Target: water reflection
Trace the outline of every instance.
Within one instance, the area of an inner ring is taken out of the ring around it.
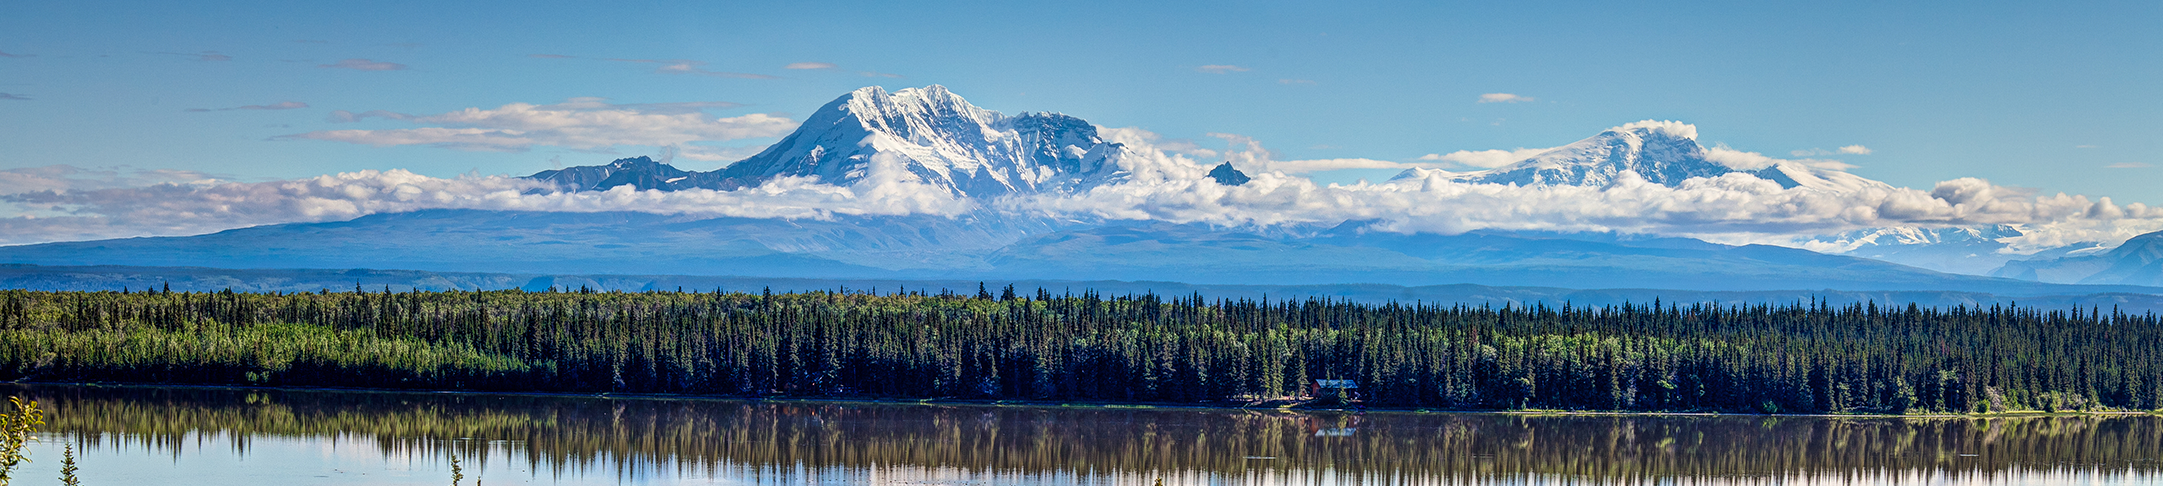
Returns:
[[[1535,416],[1474,414],[1325,413],[908,405],[550,397],[542,396],[47,386],[17,386],[5,393],[35,397],[51,411],[47,430],[92,449],[160,451],[175,461],[241,461],[265,447],[356,446],[425,473],[442,469],[435,459],[453,451],[497,475],[523,476],[524,481],[962,484],[1247,484],[1670,483],[2149,483],[2163,467],[2163,416],[2074,416],[1976,419],[1921,418]],[[181,452],[207,443],[221,445],[228,455],[183,458]],[[413,484],[449,484],[428,474],[414,473]]]

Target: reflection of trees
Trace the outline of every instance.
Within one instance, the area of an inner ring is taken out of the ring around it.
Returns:
[[[1537,474],[1599,479],[1813,475],[1863,476],[1932,471],[1989,477],[2017,470],[2076,468],[2108,474],[2159,472],[2156,451],[2163,451],[2163,419],[2151,416],[2076,416],[1977,419],[1949,418],[1671,417],[1372,414],[1365,416],[1266,412],[891,405],[336,392],[22,387],[11,391],[49,404],[51,431],[160,448],[174,448],[223,431],[244,450],[249,436],[352,437],[374,441],[387,455],[431,451],[448,439],[509,440],[527,460],[560,468],[619,459],[671,462],[714,470],[781,464],[818,470],[898,466],[1029,474],[1056,471],[1102,474],[1190,470],[1235,477],[1317,474],[1332,470],[1342,478],[1467,480]],[[1318,431],[1348,429],[1349,436],[1317,436]]]

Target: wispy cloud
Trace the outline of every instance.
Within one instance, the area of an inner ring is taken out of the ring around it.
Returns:
[[[556,54],[530,54],[527,56],[533,58],[552,59],[573,59],[575,56]]]
[[[1790,151],[1790,155],[1801,157],[1836,155],[1844,154],[1847,155],[1868,155],[1874,152],[1870,149],[1862,145],[1849,145],[1830,150],[1819,148],[1814,148]]]
[[[2148,168],[2153,166],[2151,164],[2135,162],[2127,162],[2123,163],[2115,163],[2104,166],[2105,168],[2118,169],[2127,169]]]
[[[1292,85],[1316,85],[1318,84],[1315,80],[1297,79],[1281,79],[1277,81],[1281,84]]]
[[[1525,160],[1552,149],[1550,148],[1519,148],[1512,150],[1504,150],[1496,149],[1476,151],[1461,150],[1443,154],[1429,154],[1419,157],[1417,160],[1448,163],[1463,167],[1485,169],[1499,167]]]
[[[1477,103],[1516,103],[1537,101],[1532,97],[1508,93],[1487,93],[1479,96]]]
[[[1463,183],[1455,173],[1420,170],[1387,182],[1323,186],[1291,172],[1249,169],[1305,163],[1311,169],[1381,166],[1388,162],[1348,159],[1280,162],[1254,155],[1260,144],[1234,136],[1218,136],[1235,145],[1227,159],[1249,172],[1254,181],[1238,187],[1211,184],[1205,173],[1216,159],[1197,160],[1151,148],[1138,133],[1112,133],[1105,137],[1134,148],[1136,154],[1120,163],[1138,176],[1126,183],[1099,187],[1081,194],[1049,194],[1004,200],[994,207],[1069,217],[1198,222],[1230,226],[1336,223],[1351,220],[1374,221],[1373,228],[1384,231],[1452,234],[1479,229],[1613,232],[1698,237],[1727,242],[1797,244],[1812,236],[1866,228],[2024,223],[2024,235],[2008,243],[2017,249],[2049,247],[2083,241],[2115,243],[2131,236],[2163,229],[2163,207],[2115,203],[2106,198],[2039,194],[1974,178],[1951,179],[1925,189],[1902,188],[1860,179],[1833,170],[1814,175],[1859,183],[1790,189],[1744,173],[1689,180],[1677,186],[1654,185],[1631,173],[1603,187]],[[1724,148],[1731,153],[1763,156]]]
[[[905,76],[897,74],[877,72],[873,71],[863,71],[858,74],[865,77],[886,78],[905,78]]]
[[[141,186],[169,183],[198,183],[217,182],[219,178],[210,174],[196,171],[161,169],[143,169],[126,166],[85,168],[68,165],[47,165],[49,166],[8,169],[0,169],[0,195],[47,191],[63,192]]]
[[[1416,167],[1429,167],[1434,164],[1409,163],[1363,158],[1346,158],[1279,160],[1277,153],[1264,147],[1258,139],[1244,135],[1225,133],[1208,133],[1207,136],[1223,140],[1227,146],[1222,152],[1185,150],[1174,152],[1190,154],[1203,153],[1213,157],[1221,155],[1221,161],[1229,162],[1243,171],[1258,172],[1278,172],[1286,174],[1306,174],[1324,171],[1347,169],[1404,169]]]
[[[833,69],[839,68],[836,64],[821,62],[798,62],[785,65],[783,69],[798,70],[810,70]]]
[[[14,54],[2,51],[0,51],[0,58],[21,58],[36,57],[36,54]]]
[[[1195,68],[1196,71],[1214,74],[1225,74],[1237,72],[1246,72],[1251,70],[1249,68],[1233,65],[1204,65]]]
[[[663,74],[677,74],[746,79],[781,79],[776,76],[758,74],[709,70],[704,68],[707,63],[703,61],[614,58],[607,58],[606,61],[646,64],[661,64],[653,72]]]
[[[409,69],[406,65],[390,62],[376,61],[368,59],[353,58],[339,61],[335,63],[318,65],[318,67],[324,68],[347,69],[366,71],[388,71]]]
[[[0,217],[0,244],[161,235],[186,235],[263,224],[346,220],[370,214],[444,208],[568,212],[631,211],[716,217],[826,219],[838,215],[958,214],[976,208],[976,203],[928,186],[891,157],[874,157],[870,175],[848,187],[823,184],[815,178],[783,177],[743,190],[638,191],[627,186],[608,191],[562,192],[539,181],[505,176],[442,178],[427,177],[403,170],[351,172],[296,180],[245,183],[209,181],[154,184],[136,187],[48,190],[0,194],[0,201],[53,217]],[[0,171],[0,185],[7,175]]]
[[[23,95],[0,92],[0,100],[23,101],[33,100],[34,99]]]
[[[520,151],[539,146],[553,146],[584,150],[599,150],[622,145],[663,147],[705,142],[779,136],[794,128],[795,122],[786,118],[760,114],[721,118],[706,114],[702,110],[741,106],[734,103],[710,102],[634,104],[612,104],[601,98],[575,98],[553,105],[514,103],[491,109],[473,108],[433,115],[412,115],[379,110],[357,113],[342,110],[331,113],[330,122],[356,122],[373,118],[403,121],[427,126],[416,128],[368,130],[327,130],[275,137],[284,140],[324,140],[376,146],[420,145],[464,150]],[[702,152],[686,151],[686,159],[703,160]]]
[[[245,110],[287,110],[305,108],[310,107],[306,103],[294,101],[284,101],[276,103],[263,105],[247,105],[234,107],[210,109],[204,108],[198,108],[183,110],[189,112],[203,112],[222,111]]]
[[[1673,187],[1649,183],[1631,173],[1600,187],[1467,183],[1444,171],[1420,171],[1390,182],[1323,185],[1293,172],[1373,167],[1397,163],[1365,159],[1280,161],[1253,138],[1221,133],[1210,135],[1228,145],[1225,151],[1203,150],[1138,129],[1105,128],[1099,133],[1132,149],[1116,161],[1126,179],[1078,193],[1050,193],[980,201],[957,199],[923,184],[889,156],[875,157],[870,176],[851,186],[828,185],[809,178],[783,178],[740,191],[638,191],[626,186],[607,191],[555,192],[533,181],[507,177],[432,178],[401,171],[365,171],[286,181],[246,183],[190,180],[190,175],[150,177],[146,186],[109,187],[96,176],[67,176],[71,168],[0,171],[0,182],[16,177],[15,189],[0,190],[0,202],[56,217],[0,218],[0,242],[11,243],[160,234],[192,234],[257,224],[342,220],[373,213],[442,208],[542,211],[618,211],[767,218],[823,218],[838,214],[954,214],[979,208],[1049,216],[1250,226],[1331,224],[1358,219],[1378,231],[1452,234],[1481,229],[1614,232],[1699,237],[1720,241],[1779,243],[1861,228],[2023,224],[2023,236],[2007,242],[2019,249],[2086,241],[2114,242],[2163,228],[2163,208],[2081,196],[2043,195],[1974,178],[1951,179],[1922,189],[1860,183],[1833,189],[1789,188],[1744,173],[1693,179]],[[581,111],[621,111],[598,100],[578,99],[559,105],[473,109],[413,119],[442,124],[454,118],[477,126],[430,128],[509,131],[477,125],[516,126],[526,138],[550,129],[559,137],[597,124],[579,120]],[[1253,171],[1248,185],[1225,186],[1211,182],[1206,172],[1221,159]]]
[[[198,53],[187,53],[159,51],[157,52],[145,52],[150,54],[169,55],[179,56],[202,62],[212,62],[231,61],[233,58],[227,55],[221,54],[216,51],[202,51]]]

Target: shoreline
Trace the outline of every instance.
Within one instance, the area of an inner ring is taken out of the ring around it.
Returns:
[[[2030,410],[1961,414],[1898,414],[1864,413],[1773,414],[1706,411],[1620,411],[1531,409],[1499,410],[1374,407],[1370,408],[1302,407],[1298,404],[1265,406],[1245,406],[1225,404],[1160,402],[1125,402],[940,398],[766,397],[640,393],[581,393],[278,386],[211,385],[10,381],[0,383],[17,386],[146,389],[182,389],[443,395],[650,400],[677,400],[835,404],[944,406],[1103,410],[1131,409],[1136,410],[1227,411],[1333,414],[1432,414],[1612,417],[1731,417],[1897,419],[1977,419],[2076,416],[2125,416],[2160,415],[2153,411],[2102,410],[2091,411],[2050,411]]]

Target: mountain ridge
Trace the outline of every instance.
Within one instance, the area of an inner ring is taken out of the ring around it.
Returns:
[[[922,183],[960,197],[990,198],[1011,194],[1079,190],[1119,179],[1125,146],[1104,140],[1092,123],[1058,113],[1026,112],[1012,116],[977,107],[940,85],[887,92],[878,86],[857,89],[822,106],[792,133],[755,155],[710,172],[683,171],[645,157],[620,159],[608,165],[543,171],[527,177],[576,190],[605,190],[626,184],[640,190],[680,190],[698,188],[724,191],[756,186],[783,177],[813,177],[825,183],[845,186],[883,177],[889,180]]]

